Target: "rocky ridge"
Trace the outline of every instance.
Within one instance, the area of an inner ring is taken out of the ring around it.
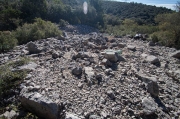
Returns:
[[[172,118],[176,119],[180,118],[180,68],[179,51],[173,48],[155,45],[152,46],[148,41],[137,40],[126,37],[118,38],[112,38],[106,37],[102,34],[86,26],[70,26],[63,29],[63,38],[52,38],[42,39],[34,42],[30,42],[24,45],[18,46],[11,52],[0,55],[0,63],[2,64],[10,60],[17,60],[19,56],[28,56],[34,61],[25,66],[20,67],[21,70],[28,69],[31,71],[20,86],[20,90],[19,99],[24,107],[36,114],[41,118],[52,119],[115,119],[142,118],[146,119],[163,118]]]

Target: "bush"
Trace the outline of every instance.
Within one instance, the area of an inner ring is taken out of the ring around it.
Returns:
[[[59,24],[60,27],[64,27],[69,24],[68,23],[68,22],[62,19],[60,19]]]
[[[25,77],[27,73],[27,71],[13,71],[10,69],[14,68],[18,68],[16,67],[21,66],[28,63],[30,60],[27,58],[20,58],[20,60],[13,62],[9,62],[4,65],[1,65],[0,68],[0,97],[7,95],[8,95],[9,90],[13,88],[15,88],[22,82]]]
[[[173,34],[171,32],[165,31],[160,31],[153,33],[151,37],[154,42],[158,42],[165,46],[169,47],[173,47],[175,44],[174,43],[174,39],[173,41],[174,37]]]
[[[14,48],[17,44],[17,40],[14,36],[10,31],[2,31],[4,32],[0,31],[0,52],[2,52],[9,51],[9,50]]]
[[[59,36],[63,33],[59,30],[58,26],[57,26],[49,21],[45,21],[39,18],[37,18],[33,24],[25,24],[21,27],[18,27],[14,33],[16,37],[18,40],[19,44],[24,44],[30,41],[34,41],[40,39],[51,37],[54,37]]]

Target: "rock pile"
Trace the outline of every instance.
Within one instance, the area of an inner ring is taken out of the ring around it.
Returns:
[[[179,81],[180,77],[180,62],[178,58],[179,55],[175,55],[176,49],[154,45],[147,45],[148,41],[136,40],[126,37],[120,38],[116,38],[109,40],[101,34],[97,32],[94,32],[86,34],[81,32],[81,30],[85,30],[90,31],[86,25],[83,29],[79,29],[73,33],[68,30],[64,30],[66,37],[63,39],[50,38],[28,43],[29,44],[19,46],[13,51],[6,54],[1,54],[0,64],[2,64],[10,60],[15,60],[20,56],[27,56],[32,58],[36,63],[32,70],[21,85],[20,99],[23,106],[40,117],[50,119],[125,119],[138,118],[173,118],[178,119],[180,114],[180,85]],[[104,52],[109,50],[111,45],[111,52]],[[118,51],[122,51],[118,55]]]

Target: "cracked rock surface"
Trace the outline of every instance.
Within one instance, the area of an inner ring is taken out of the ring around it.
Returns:
[[[44,105],[44,110],[50,110],[48,114],[49,117],[44,117],[42,118],[54,119],[58,118],[73,119],[123,119],[142,118],[146,119],[163,118],[168,119],[172,118],[176,119],[180,118],[180,71],[180,61],[178,58],[177,49],[154,45],[148,45],[148,41],[136,40],[127,37],[117,38],[112,38],[106,37],[102,34],[97,32],[86,26],[70,26],[64,29],[64,33],[67,36],[62,39],[50,38],[28,43],[27,45],[18,46],[15,50],[4,55],[1,59],[1,64],[11,59],[15,60],[20,56],[24,56],[26,55],[35,61],[37,66],[30,72],[20,87],[21,89],[20,95],[22,103],[27,109],[29,104],[30,105],[38,106],[39,110]],[[110,53],[105,52],[110,48],[115,51],[121,50],[120,54],[112,52]],[[40,113],[46,115],[42,109]],[[65,116],[61,116],[62,112]],[[32,47],[37,47],[33,50]],[[31,48],[28,47],[30,43]]]

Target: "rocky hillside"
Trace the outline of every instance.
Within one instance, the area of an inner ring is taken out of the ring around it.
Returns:
[[[70,25],[63,29],[64,33],[62,38],[50,38],[39,40],[35,42],[30,42],[24,45],[17,46],[15,50],[1,55],[0,63],[3,64],[10,60],[17,60],[19,56],[28,56],[32,61],[28,64],[13,70],[21,70],[28,69],[30,72],[21,84],[18,99],[22,103],[23,107],[32,112],[40,118],[51,119],[133,119],[137,118],[150,119],[169,119],[171,118],[176,119],[180,118],[180,59],[180,51],[176,51],[176,49],[160,46],[151,42],[144,41],[140,39],[136,39],[126,37],[120,38],[116,38],[102,34],[96,30],[87,26],[72,26]],[[8,110],[0,116],[15,118],[21,116],[21,110],[6,109]]]

